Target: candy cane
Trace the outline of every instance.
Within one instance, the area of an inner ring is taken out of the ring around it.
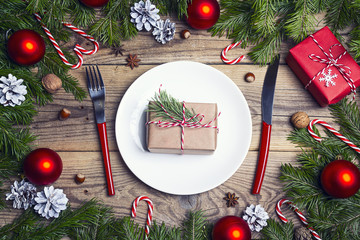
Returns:
[[[347,138],[337,131],[327,123],[324,121],[317,119],[313,119],[308,126],[308,130],[310,134],[313,138],[319,142],[323,141],[322,140],[318,135],[316,135],[313,129],[313,125],[318,123],[319,124],[323,126],[344,142],[349,146],[355,150],[356,152],[360,153],[360,148],[359,148]]]
[[[68,27],[68,28],[89,40],[89,41],[93,42],[94,46],[94,50],[87,50],[82,47],[78,44],[75,45],[74,50],[79,60],[77,64],[71,64],[66,58],[64,54],[60,48],[58,44],[49,30],[46,26],[41,20],[42,20],[39,14],[35,13],[34,15],[41,25],[46,34],[56,50],[58,54],[62,60],[66,65],[71,66],[72,69],[76,69],[82,66],[83,62],[83,54],[87,55],[91,55],[96,53],[97,52],[99,48],[99,44],[98,43],[92,36],[88,35],[83,31],[68,23],[64,22],[62,22],[64,26]]]
[[[308,222],[307,220],[301,211],[297,208],[295,204],[294,204],[290,201],[286,199],[282,199],[277,203],[276,208],[276,212],[280,219],[285,223],[289,222],[288,221],[286,217],[282,214],[281,209],[282,204],[286,203],[290,205],[291,209],[296,213],[305,226],[309,229],[311,233],[317,240],[321,240],[321,237],[317,234],[313,228],[308,226]]]
[[[145,229],[145,239],[148,239],[148,236],[150,231],[149,227],[150,227],[152,222],[153,208],[153,204],[151,200],[146,196],[140,196],[136,198],[133,203],[132,208],[131,214],[134,219],[136,217],[136,213],[137,207],[140,201],[143,200],[147,202],[148,206],[148,211],[146,224]]]
[[[243,60],[245,57],[246,56],[242,55],[239,57],[233,60],[228,60],[226,57],[226,53],[230,50],[240,45],[242,43],[240,42],[242,41],[231,44],[222,50],[221,54],[221,58],[224,63],[233,65],[234,64],[235,64]]]

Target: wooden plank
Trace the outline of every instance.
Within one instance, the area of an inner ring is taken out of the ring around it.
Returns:
[[[37,143],[43,146],[62,151],[99,151],[100,149],[94,117],[92,101],[88,98],[81,102],[74,100],[71,94],[66,93],[62,89],[54,95],[54,102],[38,109],[39,113],[35,118],[34,122],[31,126],[32,132],[38,136]],[[276,87],[274,108],[273,113],[273,128],[271,144],[272,150],[281,151],[297,151],[293,144],[286,140],[289,133],[293,128],[290,122],[290,116],[297,111],[306,111],[312,119],[320,117],[327,121],[330,117],[328,108],[321,108],[303,87],[286,65],[281,65]],[[259,142],[261,127],[261,91],[264,76],[267,68],[250,65],[240,65],[236,66],[220,65],[210,65],[223,72],[230,77],[243,93],[249,105],[253,123],[253,133],[251,147],[252,150],[257,150]],[[117,110],[119,103],[127,88],[143,73],[158,65],[143,65],[133,71],[124,66],[100,65],[101,70],[107,91],[106,100],[106,116],[107,120],[108,134],[110,141],[110,148],[112,151],[117,150],[115,138],[115,119]],[[58,112],[64,107],[70,109],[72,113],[70,118],[64,121],[58,121]],[[79,70],[71,72],[79,81],[82,87],[85,88],[85,76],[84,67]],[[256,76],[255,82],[251,83],[244,81],[244,75],[249,71],[253,72]]]

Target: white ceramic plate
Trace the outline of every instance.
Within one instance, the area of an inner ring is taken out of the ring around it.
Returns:
[[[148,185],[163,192],[180,195],[187,195],[201,193],[212,189],[223,183],[235,173],[244,160],[250,146],[252,130],[251,115],[246,100],[237,86],[226,75],[214,68],[197,62],[181,61],[167,63],[153,68],[142,75],[129,87],[122,99],[117,112],[115,130],[118,147],[123,158],[128,167],[138,178]],[[161,84],[164,91],[181,101],[190,102],[202,102],[217,103],[221,115],[218,120],[219,131],[216,151],[211,155],[191,155],[159,154],[151,153],[147,150],[145,142],[145,112],[148,102],[158,90]]]

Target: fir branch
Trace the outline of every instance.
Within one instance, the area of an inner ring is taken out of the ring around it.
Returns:
[[[176,240],[182,240],[181,232],[180,228],[176,227],[171,228],[166,226],[164,222],[160,225],[157,224],[156,221],[154,221],[150,229],[149,239],[164,240],[169,240],[167,239]]]
[[[116,224],[115,226],[118,236],[119,239],[124,240],[143,239],[144,237],[145,231],[139,227],[139,225],[134,223],[134,221],[132,221],[130,217],[124,217],[120,219],[119,219]]]
[[[197,211],[195,212],[190,212],[189,215],[188,219],[185,220],[183,224],[183,230],[182,228],[183,236],[182,240],[205,240],[210,239],[209,232],[209,226],[206,219],[205,218],[202,211]]]
[[[258,31],[261,35],[266,36],[272,33],[275,29],[275,19],[277,11],[276,7],[275,9],[275,4],[276,4],[274,0],[255,0],[253,5],[252,7],[255,11],[252,17],[252,22],[256,31]]]
[[[0,152],[7,156],[11,156],[19,160],[23,158],[26,154],[30,152],[31,148],[30,144],[35,140],[35,136],[28,131],[30,130],[25,128],[21,129],[16,129],[12,127],[9,123],[0,119]]]
[[[308,170],[297,167],[294,167],[290,164],[285,164],[281,166],[281,175],[280,179],[285,182],[284,190],[286,191],[286,195],[291,198],[293,202],[297,204],[299,208],[311,208],[317,205],[321,200],[325,200],[327,198],[324,196],[318,181],[318,177],[321,169],[317,168],[318,169]]]
[[[272,219],[269,219],[267,222],[268,225],[261,231],[264,237],[269,240],[293,240],[294,230],[294,226],[292,222],[290,220],[287,224],[279,223]]]
[[[222,9],[222,13],[219,18],[217,22],[210,30],[212,32],[212,36],[217,36],[222,37],[225,33],[227,38],[234,38],[234,41],[242,41],[242,47],[246,47],[249,42],[254,42],[254,39],[258,39],[257,35],[252,27],[251,20],[254,13],[254,9],[252,7],[254,1],[247,1],[221,0],[220,5]]]
[[[258,45],[255,46],[249,54],[253,60],[261,65],[264,65],[268,63],[272,63],[276,58],[279,54],[282,40],[285,38],[284,34],[282,31],[282,24],[284,23],[279,23],[275,30],[261,41]]]
[[[354,54],[354,58],[357,60],[360,60],[360,26],[357,26],[351,31],[349,35],[351,38],[351,39],[348,45],[349,45],[350,51]]]
[[[70,19],[73,25],[78,26],[87,27],[93,24],[96,20],[96,13],[94,9],[92,8],[87,7],[81,4],[76,4],[74,1],[69,8],[70,9],[68,13],[70,14]]]
[[[349,0],[328,0],[328,6],[325,18],[326,22],[327,25],[332,27],[335,32],[339,30],[341,30],[348,26],[352,24],[356,14],[351,6],[351,5],[353,1]]]
[[[314,16],[316,12],[316,8],[314,4],[315,4],[313,0],[303,0],[297,1],[295,3],[294,11],[288,15],[288,17],[285,28],[289,36],[297,43],[305,39],[308,35],[314,31],[315,24],[316,20]]]

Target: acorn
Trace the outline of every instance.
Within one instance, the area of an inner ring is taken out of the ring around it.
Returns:
[[[183,39],[188,39],[191,35],[190,31],[186,29],[184,30],[182,30],[181,34],[180,34]]]
[[[71,113],[71,111],[66,108],[63,108],[59,113],[59,120],[65,120],[70,117]]]
[[[245,80],[248,82],[254,82],[255,80],[255,75],[251,72],[247,73],[245,76]]]
[[[85,180],[85,175],[80,173],[75,176],[75,181],[80,184],[84,182]]]

